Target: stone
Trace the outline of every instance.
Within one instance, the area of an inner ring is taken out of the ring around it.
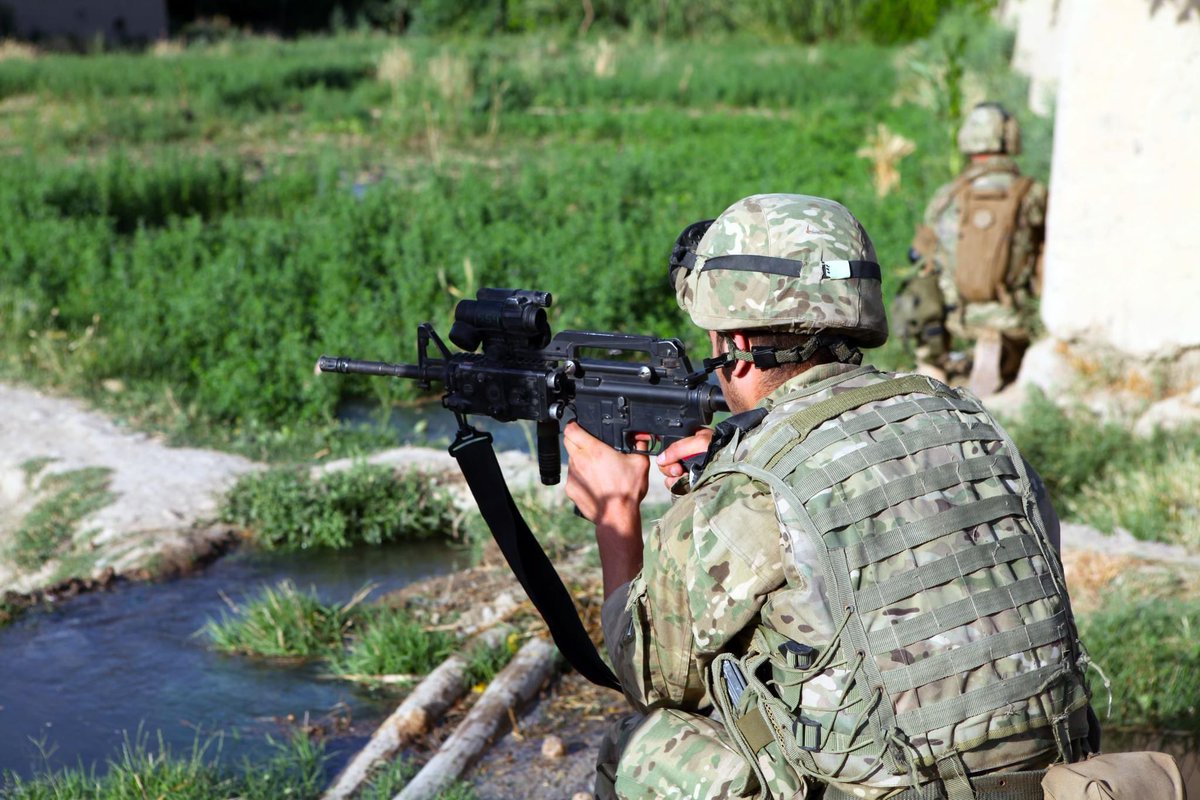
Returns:
[[[566,754],[566,747],[564,742],[558,735],[548,735],[543,741],[541,751],[543,757],[550,760],[557,760],[563,758]]]
[[[1177,395],[1153,404],[1148,410],[1139,417],[1134,426],[1134,431],[1140,435],[1147,436],[1153,433],[1155,429],[1171,430],[1192,426],[1200,426],[1200,389],[1186,395]]]

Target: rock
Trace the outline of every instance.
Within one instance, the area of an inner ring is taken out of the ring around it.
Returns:
[[[590,793],[584,792],[577,792],[572,796],[571,800],[593,800],[594,795]]]
[[[566,749],[565,744],[561,738],[555,735],[548,735],[543,741],[541,749],[542,756],[547,759],[556,760],[563,758],[566,754]]]
[[[1157,428],[1169,430],[1190,426],[1200,426],[1200,388],[1186,395],[1177,395],[1155,403],[1140,416],[1134,426],[1134,431],[1140,435],[1150,435]]]
[[[1076,382],[1077,375],[1068,344],[1052,338],[1048,338],[1033,343],[1024,354],[1016,383],[1023,388],[1038,387],[1049,396],[1055,398],[1069,392]]]

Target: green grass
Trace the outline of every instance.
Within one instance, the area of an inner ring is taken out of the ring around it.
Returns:
[[[244,759],[235,764],[222,756],[220,736],[198,741],[186,753],[176,753],[159,738],[153,743],[148,735],[139,734],[126,742],[120,753],[99,770],[79,767],[45,771],[28,780],[11,773],[0,774],[0,796],[8,800],[146,800],[153,797],[175,800],[315,800],[321,795],[328,777],[325,773],[326,754],[324,744],[298,731],[285,741],[269,740],[274,751],[264,759],[254,762]],[[416,774],[416,767],[406,759],[400,759],[383,768],[359,795],[366,800],[383,800],[394,796]],[[465,781],[457,781],[438,796],[440,800],[475,800],[474,789]]]
[[[1065,410],[1036,390],[1016,418],[1005,424],[1023,455],[1040,473],[1061,516],[1069,520],[1086,523],[1110,533],[1118,525],[1139,538],[1196,547],[1200,539],[1200,429],[1160,430],[1144,438],[1117,422],[1102,422],[1085,409]]]
[[[9,555],[15,565],[27,571],[37,570],[51,560],[65,555],[69,552],[79,522],[89,514],[111,503],[115,496],[109,491],[112,470],[104,467],[90,467],[43,476],[38,489],[43,497],[25,516],[14,534]],[[31,471],[30,462],[26,462],[26,476],[31,477],[42,468]]]
[[[700,342],[665,285],[665,257],[679,229],[753,192],[799,191],[836,197],[861,216],[887,265],[899,264],[926,199],[950,173],[950,96],[960,93],[945,67],[950,59],[993,96],[1020,108],[1024,87],[1006,69],[1010,35],[954,14],[927,38],[903,48],[850,39],[800,46],[735,35],[706,39],[702,53],[693,42],[618,32],[606,38],[553,34],[457,39],[355,35],[282,41],[247,38],[160,58],[150,55],[49,56],[0,62],[0,170],[0,373],[86,396],[137,424],[166,431],[180,441],[214,444],[258,457],[290,458],[327,449],[339,455],[387,441],[379,434],[348,433],[334,422],[340,402],[363,395],[387,405],[414,393],[406,382],[311,374],[321,352],[411,361],[416,323],[431,320],[445,331],[455,301],[481,285],[528,286],[555,292],[552,325],[682,336]],[[854,154],[880,121],[919,147],[900,166],[904,179],[898,192],[879,200],[870,184],[871,164]],[[1028,161],[1044,174],[1049,152],[1049,123],[1025,117]],[[904,358],[897,347],[876,356],[888,365]]]
[[[1200,642],[1195,634],[1200,625],[1200,604],[1197,600],[1157,597],[1128,597],[1119,595],[1108,599],[1100,610],[1079,616],[1080,634],[1091,655],[1111,681],[1112,705],[1109,713],[1108,696],[1097,673],[1092,672],[1093,705],[1104,725],[1127,732],[1178,732],[1200,737]]]
[[[145,734],[126,741],[119,755],[109,761],[103,770],[72,768],[46,772],[26,781],[8,772],[0,778],[0,795],[8,800],[143,800],[147,798],[172,798],[176,800],[220,800],[236,797],[246,800],[273,800],[277,798],[317,798],[323,785],[324,747],[300,732],[286,742],[274,742],[275,752],[262,763],[231,766],[222,762],[219,738],[197,741],[188,753],[177,754],[159,738],[154,746]]]
[[[349,469],[331,472],[314,481],[305,469],[278,468],[262,473],[243,476],[226,496],[220,513],[221,519],[253,530],[255,542],[268,549],[295,550],[322,548],[340,549],[362,544],[380,545],[388,542],[422,539],[437,536],[451,538],[455,532],[455,511],[447,491],[435,479],[420,472],[397,472],[390,468],[359,463]]]
[[[356,598],[343,605],[324,604],[311,592],[301,592],[289,581],[283,581],[275,587],[264,587],[257,596],[239,603],[229,601],[231,613],[222,613],[221,620],[209,620],[201,631],[217,649],[227,652],[278,658],[309,658],[330,656],[338,652],[360,613],[356,607],[360,598]]]
[[[486,685],[506,666],[515,653],[515,649],[519,643],[516,637],[510,636],[508,640],[491,647],[481,643],[477,644],[466,652],[468,662],[467,677],[467,682],[469,686]]]
[[[402,610],[387,608],[375,608],[365,614],[360,631],[352,640],[344,654],[333,659],[334,674],[371,675],[424,675],[436,668],[456,647],[456,639],[445,631],[427,631],[420,622]]]

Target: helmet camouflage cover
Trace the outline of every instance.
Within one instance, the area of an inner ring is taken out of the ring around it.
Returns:
[[[881,276],[873,245],[859,221],[843,206],[829,199],[794,194],[765,194],[748,197],[732,205],[713,222],[696,246],[692,268],[674,270],[673,278],[677,301],[697,326],[714,331],[767,329],[812,335],[822,332],[845,335],[860,346],[873,347],[885,343],[888,330],[881,289]]]
[[[1020,150],[1019,122],[999,104],[992,102],[985,102],[977,105],[970,111],[958,132],[957,141],[960,152],[967,155],[1004,153],[1010,155],[1017,155]]]

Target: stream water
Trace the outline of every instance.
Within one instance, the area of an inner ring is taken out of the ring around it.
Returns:
[[[236,601],[257,594],[261,587],[289,578],[301,589],[313,588],[325,602],[345,602],[367,583],[377,584],[372,598],[417,579],[466,566],[470,555],[439,544],[423,543],[343,552],[290,555],[235,551],[200,573],[161,584],[121,584],[113,590],[73,598],[52,611],[30,613],[0,633],[0,773],[8,769],[24,777],[52,768],[97,765],[119,756],[123,742],[143,731],[154,746],[158,735],[179,756],[220,731],[222,763],[237,764],[243,755],[255,758],[269,749],[265,736],[286,737],[288,719],[324,722],[336,717],[362,723],[382,720],[396,701],[323,676],[317,667],[265,661],[216,653],[196,631],[227,609],[222,593]],[[363,741],[360,735],[331,740],[329,770],[336,770]],[[354,726],[368,732],[370,725]]]

